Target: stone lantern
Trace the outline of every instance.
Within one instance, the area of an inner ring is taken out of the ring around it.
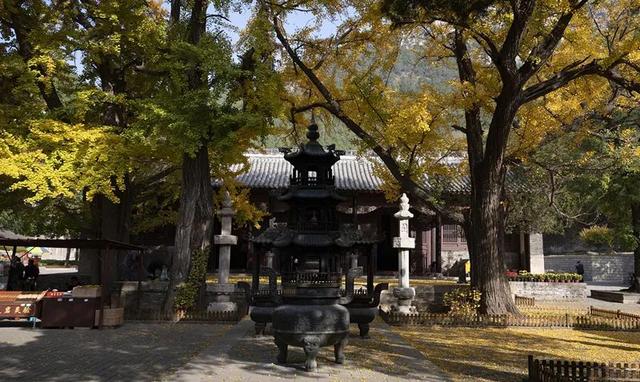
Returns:
[[[394,288],[393,294],[398,300],[397,304],[391,307],[396,311],[405,314],[415,312],[415,308],[410,304],[415,296],[415,289],[409,286],[409,250],[415,248],[415,238],[409,237],[409,219],[414,216],[409,210],[410,207],[408,198],[404,192],[400,199],[400,210],[393,216],[399,220],[399,236],[393,238],[393,247],[398,249],[398,287]]]
[[[226,191],[225,198],[222,203],[222,207],[218,213],[221,224],[221,230],[220,234],[214,236],[214,244],[219,246],[218,283],[217,285],[208,286],[207,290],[215,295],[215,301],[209,304],[207,310],[210,312],[222,312],[237,311],[238,307],[236,303],[231,300],[231,296],[235,291],[235,285],[229,283],[231,246],[237,244],[237,236],[231,234],[233,217],[235,215],[230,194]]]

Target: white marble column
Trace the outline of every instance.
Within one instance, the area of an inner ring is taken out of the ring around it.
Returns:
[[[394,289],[393,294],[398,300],[398,304],[392,307],[399,312],[405,314],[414,312],[415,308],[410,305],[415,295],[415,289],[409,286],[409,250],[415,247],[415,238],[409,237],[409,219],[414,216],[409,210],[410,206],[408,197],[404,193],[400,199],[400,210],[394,216],[399,222],[399,236],[393,238],[393,247],[398,249],[398,287]]]

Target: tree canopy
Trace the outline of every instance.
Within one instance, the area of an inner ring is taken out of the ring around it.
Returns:
[[[505,175],[510,164],[526,162],[548,136],[582,115],[604,108],[619,89],[638,95],[638,3],[634,1],[619,2],[561,1],[484,1],[458,2],[389,0],[381,2],[355,1],[338,3],[321,1],[263,3],[265,17],[272,23],[276,39],[289,59],[283,63],[282,76],[290,83],[287,101],[291,106],[293,123],[308,110],[339,120],[382,160],[391,179],[425,206],[465,225],[473,267],[472,281],[483,293],[482,308],[485,312],[500,313],[517,311],[510,300],[498,238],[504,229],[502,222]],[[443,205],[436,195],[424,186],[424,175],[452,170],[441,159],[451,152],[462,154],[466,165],[453,170],[468,173],[471,179],[470,211]],[[438,87],[426,82],[413,89],[398,89],[390,78],[403,47],[415,51],[416,66],[451,66],[458,77]],[[317,24],[295,31],[286,31],[286,17],[301,10],[313,13]],[[329,37],[314,35],[314,28],[331,20],[340,20],[336,33]]]

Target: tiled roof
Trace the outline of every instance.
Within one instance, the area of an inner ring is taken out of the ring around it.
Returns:
[[[282,189],[289,187],[289,177],[293,170],[293,166],[283,158],[283,154],[247,154],[249,168],[244,172],[238,175],[237,179],[239,183],[251,188]],[[373,174],[373,163],[367,159],[344,155],[333,167],[337,190],[379,192],[383,181]],[[244,167],[238,164],[231,167],[231,171],[238,172]]]
[[[251,188],[266,189],[286,189],[289,185],[289,177],[293,170],[293,166],[285,160],[283,154],[259,154],[250,153],[246,154],[248,162],[248,169],[237,176],[238,183]],[[343,191],[376,192],[381,192],[382,180],[374,174],[374,159],[370,159],[352,155],[343,155],[333,167],[334,175],[337,189]],[[453,194],[466,194],[471,192],[470,176],[462,176],[447,181],[442,187],[447,192]],[[509,171],[506,180],[508,191],[512,192],[522,191],[527,188],[514,172]],[[243,169],[243,165],[238,164],[231,167],[232,171],[239,172]],[[425,185],[430,188],[429,180],[425,176]],[[220,182],[214,180],[214,186],[219,186]]]

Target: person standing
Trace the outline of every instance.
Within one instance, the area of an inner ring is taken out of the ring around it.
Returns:
[[[39,275],[39,267],[35,263],[34,259],[29,259],[28,264],[25,268],[24,273],[24,286],[25,290],[30,291],[36,291],[36,285],[37,279]]]
[[[582,281],[584,281],[584,268],[583,264],[579,261],[578,260],[575,267],[576,269],[576,273],[581,276],[582,276]]]
[[[11,260],[9,270],[7,287],[7,291],[17,291],[21,290],[24,273],[24,266],[21,259],[13,253]]]

